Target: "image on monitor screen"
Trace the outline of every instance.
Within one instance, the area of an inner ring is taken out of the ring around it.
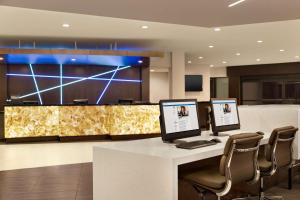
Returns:
[[[167,100],[160,102],[161,118],[161,122],[162,136],[166,138],[179,139],[179,138],[190,137],[190,135],[200,135],[200,128],[198,116],[197,100]]]
[[[212,114],[212,128],[214,133],[217,132],[232,130],[239,129],[240,125],[238,111],[236,100],[237,99],[213,99],[211,100]]]

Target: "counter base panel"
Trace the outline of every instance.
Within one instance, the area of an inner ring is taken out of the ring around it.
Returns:
[[[80,136],[49,136],[33,137],[29,137],[9,138],[4,139],[1,141],[0,139],[0,142],[12,143],[41,142],[49,142],[53,141],[68,142],[84,141],[109,140],[116,141],[127,140],[131,140],[144,139],[151,138],[160,137],[160,134],[155,133],[153,134],[146,134],[126,135],[100,135]]]
[[[103,140],[109,140],[110,138],[110,136],[108,135],[92,135],[88,136],[67,136],[63,137],[61,136],[59,137],[59,141],[64,142],[82,141],[86,141]]]
[[[4,142],[9,143],[16,143],[33,142],[44,142],[57,141],[59,140],[58,136],[42,136],[40,137],[27,137],[11,138],[6,138],[4,141]]]
[[[132,135],[134,134],[128,135],[110,135],[110,138],[113,140],[130,140],[139,139],[143,139],[152,138],[159,137],[162,135],[159,133],[154,133],[152,134],[138,134]]]

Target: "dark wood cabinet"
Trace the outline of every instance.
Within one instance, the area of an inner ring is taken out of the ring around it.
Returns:
[[[246,105],[270,104],[298,104],[300,101],[300,74],[299,77],[293,76],[294,77],[286,76],[275,76],[253,77],[246,77],[242,78],[241,83],[242,88],[241,95],[241,104]]]
[[[300,65],[299,61],[294,63],[287,63],[269,64],[246,66],[235,66],[227,68],[227,73],[229,80],[229,97],[238,99],[240,104],[250,105],[269,104],[300,104]]]

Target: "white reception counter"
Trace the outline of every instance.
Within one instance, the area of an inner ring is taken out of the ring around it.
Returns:
[[[172,144],[166,144],[162,142],[161,138],[157,138],[123,142],[108,142],[94,147],[93,162],[93,188],[95,200],[164,200],[178,200],[178,166],[184,164],[217,156],[222,155],[228,137],[219,137],[223,142],[213,146],[191,150],[178,149]],[[271,132],[274,128],[283,126],[292,125],[298,128],[299,120],[300,106],[275,105],[269,106],[240,106],[239,110],[241,125],[241,130],[227,132],[225,133],[232,134],[261,131],[266,132],[261,145],[267,144]],[[212,139],[213,137],[209,136],[210,132],[206,130],[201,136],[187,139],[189,140]],[[294,157],[299,160],[299,137],[296,137]]]

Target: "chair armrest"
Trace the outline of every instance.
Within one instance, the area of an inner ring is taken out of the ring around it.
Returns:
[[[259,132],[255,132],[260,135],[264,135],[265,134],[261,131],[257,131]]]

